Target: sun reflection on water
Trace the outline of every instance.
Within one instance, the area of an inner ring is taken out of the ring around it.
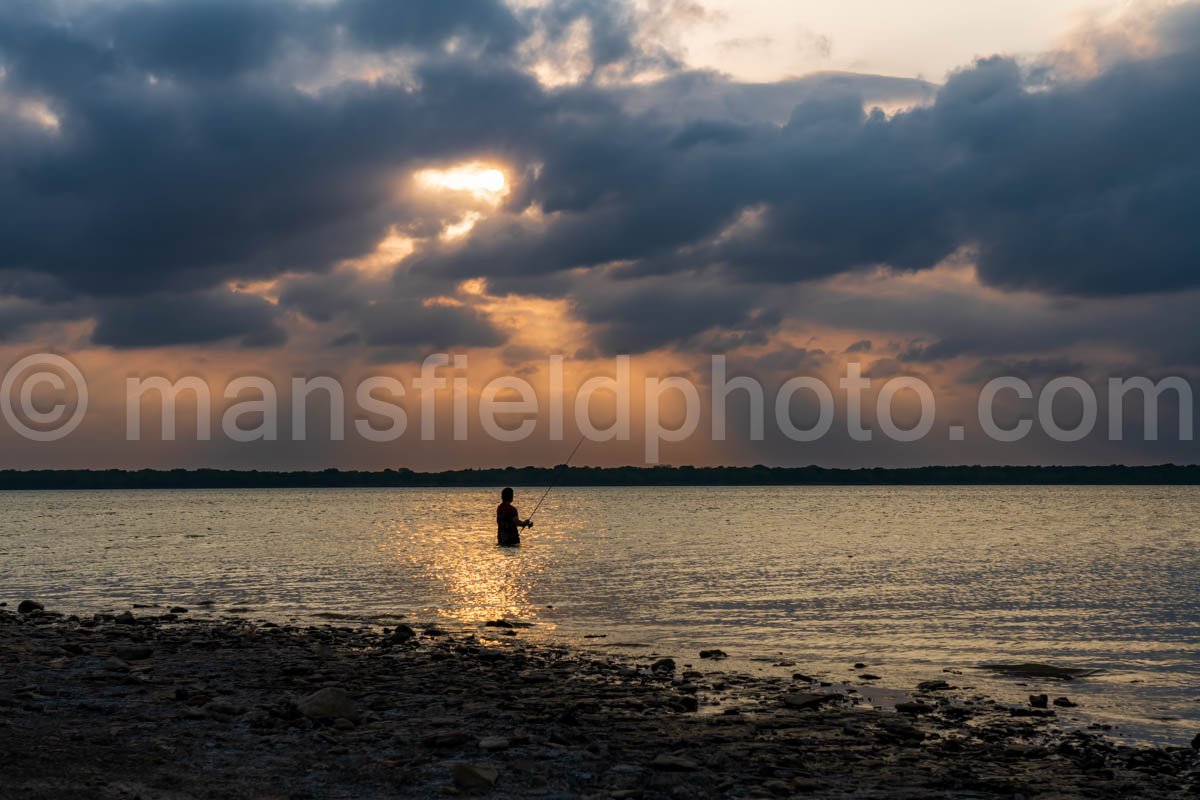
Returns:
[[[520,548],[502,548],[495,545],[495,533],[481,524],[465,526],[447,526],[427,534],[419,549],[414,549],[411,532],[397,528],[391,529],[380,546],[384,558],[405,563],[397,565],[397,571],[405,574],[420,573],[425,580],[441,585],[444,601],[434,609],[440,616],[468,624],[500,619],[531,622],[538,617],[539,607],[531,597],[546,570],[551,568],[552,550],[527,543]]]

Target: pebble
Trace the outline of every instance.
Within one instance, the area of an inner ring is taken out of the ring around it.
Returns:
[[[489,751],[499,751],[508,749],[511,745],[511,739],[501,736],[489,736],[480,739],[479,746],[482,750]]]
[[[135,661],[148,659],[152,656],[154,651],[150,646],[144,645],[117,645],[113,647],[113,654],[117,657],[125,661]]]
[[[18,604],[17,611],[21,614],[28,614],[37,611],[44,611],[44,605],[38,601],[27,599],[22,601]]]
[[[668,754],[658,754],[650,764],[654,769],[673,771],[694,771],[699,769],[699,765],[694,761],[688,758],[680,756]]]
[[[457,787],[468,790],[486,790],[492,788],[496,783],[499,777],[499,773],[497,769],[491,766],[480,764],[455,764],[451,770],[452,779]]]
[[[128,672],[131,666],[123,660],[115,656],[112,656],[104,661],[103,666],[105,670],[116,672]]]
[[[297,708],[303,716],[311,718],[326,718],[330,719],[343,718],[354,722],[359,720],[360,716],[359,710],[351,697],[344,689],[334,686],[329,686],[321,689],[303,698],[296,703]]]
[[[914,705],[920,715],[879,712],[844,700],[849,689],[840,685],[828,694],[804,693],[809,675],[703,674],[666,658],[594,655],[518,641],[418,637],[381,629],[178,619],[146,616],[133,627],[116,624],[111,614],[80,620],[0,610],[0,751],[0,796],[47,797],[43,775],[64,783],[56,796],[125,796],[169,786],[171,796],[194,796],[425,797],[493,791],[505,797],[795,797],[808,793],[863,797],[1186,797],[1197,758],[1193,750],[1141,747],[1057,726],[1053,720],[1013,719],[1009,706],[975,696]],[[35,748],[7,748],[15,735],[40,744]],[[940,682],[925,682],[918,691],[947,691]],[[1054,713],[1021,705],[1020,716]],[[132,773],[139,786],[116,791]],[[150,658],[153,671],[128,664]]]

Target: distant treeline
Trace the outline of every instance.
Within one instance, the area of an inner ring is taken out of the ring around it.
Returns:
[[[752,467],[519,467],[422,472],[402,468],[379,471],[343,471],[335,469],[285,472],[203,469],[191,470],[0,470],[0,490],[164,489],[241,488],[462,487],[543,486],[552,481],[561,486],[764,486],[791,485],[1200,485],[1200,465],[1164,465],[1152,466],[950,466],[907,468],[832,469],[812,466],[793,468],[756,466]]]

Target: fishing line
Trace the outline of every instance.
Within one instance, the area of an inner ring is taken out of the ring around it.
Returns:
[[[565,462],[562,464],[560,469],[556,469],[553,479],[537,504],[527,519],[531,520],[557,482],[557,478],[562,473],[562,468],[566,468],[586,438],[586,434],[582,435]]]

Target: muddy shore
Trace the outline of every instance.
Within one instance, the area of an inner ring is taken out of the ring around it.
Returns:
[[[391,628],[299,627],[231,618],[192,621],[184,610],[77,618],[35,609],[28,614],[0,608],[0,798],[365,798],[485,795],[492,797],[757,797],[954,798],[1195,797],[1200,790],[1200,756],[1191,748],[1140,748],[1056,725],[1053,708],[1010,707],[930,681],[900,713],[876,711],[857,703],[844,686],[825,686],[798,673],[793,679],[693,671],[698,654],[670,659],[603,657],[523,642],[520,632],[499,622],[464,634],[418,625]]]

